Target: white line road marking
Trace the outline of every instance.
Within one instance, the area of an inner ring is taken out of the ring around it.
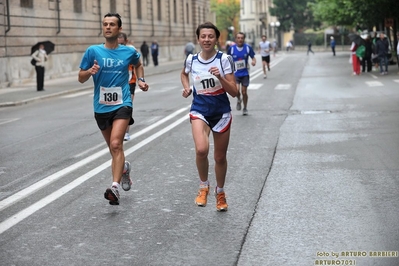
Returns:
[[[399,83],[399,80],[393,80],[394,82]]]
[[[20,119],[21,118],[16,118],[12,119],[0,119],[0,125],[16,121]]]
[[[44,198],[24,209],[7,219],[0,223],[0,234],[1,234],[31,215],[44,207],[62,196],[97,174],[109,167],[111,163],[111,159],[107,161],[94,169],[83,175],[61,188]],[[125,155],[129,155],[157,138],[171,130],[183,122],[187,120],[187,115],[184,115],[183,117],[159,131],[147,138],[125,151]]]
[[[251,80],[256,78],[262,75],[263,75],[263,71],[262,68],[259,69],[251,73],[250,74],[250,78]],[[278,59],[274,60],[270,63],[271,68],[272,68],[278,64],[283,60],[286,58],[284,57],[278,57]],[[262,61],[260,60],[260,64],[262,64]],[[257,63],[258,65],[259,63],[259,62]]]
[[[370,87],[384,86],[382,85],[384,84],[378,81],[366,81],[365,83]]]
[[[273,89],[278,90],[289,90],[291,88],[291,84],[279,84]]]
[[[59,171],[45,178],[22,190],[6,198],[0,202],[0,211],[1,211],[28,196],[38,190],[44,187],[57,180],[63,176],[70,173],[83,166],[87,164],[108,153],[110,149],[106,148],[98,152]],[[171,119],[186,110],[190,107],[185,107],[178,110],[170,115],[148,127],[132,135],[131,140],[143,134],[165,122]]]

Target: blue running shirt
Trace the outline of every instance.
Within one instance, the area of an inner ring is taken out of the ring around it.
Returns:
[[[213,58],[206,60],[202,59],[198,54],[187,56],[185,63],[185,73],[191,73],[193,84],[193,99],[190,111],[195,111],[205,116],[212,116],[227,113],[231,111],[230,103],[226,92],[222,86],[218,78],[210,73],[209,70],[212,66],[218,67],[221,76],[228,74],[233,73],[234,67],[231,56],[218,51]]]
[[[238,47],[237,45],[233,45],[229,50],[229,54],[233,57],[233,60],[235,64],[235,68],[236,72],[234,73],[236,77],[242,77],[247,76],[249,75],[248,68],[248,60],[250,56],[252,58],[256,56],[252,48],[252,47],[247,44],[244,44],[243,47]]]
[[[128,83],[129,78],[128,65],[131,64],[135,65],[139,62],[140,55],[134,48],[120,45],[115,49],[106,49],[103,44],[91,46],[87,49],[82,59],[80,66],[81,70],[86,70],[93,66],[96,59],[100,68],[97,74],[92,76],[94,83],[94,95],[93,100],[94,112],[99,113],[105,113],[113,111],[123,106],[128,106],[132,107],[132,103],[129,84]]]

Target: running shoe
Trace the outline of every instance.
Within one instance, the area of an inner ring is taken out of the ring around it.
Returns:
[[[237,110],[241,110],[241,101],[239,100],[237,100],[236,110],[237,108]]]
[[[266,79],[267,77],[267,75],[265,73],[263,78]]]
[[[125,161],[124,165],[124,169],[122,174],[121,185],[124,191],[129,191],[131,189],[132,181],[130,177],[131,166],[129,162],[127,161]]]
[[[243,110],[243,114],[244,116],[248,115],[248,111],[245,107]]]
[[[112,188],[107,188],[105,193],[104,194],[105,199],[109,200],[109,204],[112,205],[119,205],[119,197],[120,199],[118,188],[115,186],[110,187]]]
[[[209,184],[208,186],[204,186],[200,185],[200,187],[197,196],[195,200],[195,204],[198,206],[203,207],[205,207],[207,203],[207,197],[209,193],[209,188],[210,190]]]
[[[215,190],[216,204],[217,211],[222,212],[223,212],[227,211],[228,207],[226,200],[225,194],[224,192],[216,193],[216,191]]]
[[[129,133],[125,133],[124,140],[126,141],[130,140],[130,136]]]

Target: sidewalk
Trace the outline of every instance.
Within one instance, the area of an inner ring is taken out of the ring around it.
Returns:
[[[36,91],[36,83],[35,81],[20,85],[15,87],[3,88],[0,89],[0,108],[3,107],[16,106],[25,104],[62,95],[73,93],[84,90],[93,89],[93,81],[90,80],[83,84],[79,83],[77,79],[78,77],[78,71],[76,75],[54,79],[44,81],[44,87],[45,91],[40,92]],[[182,69],[183,64],[183,60],[179,60],[177,61],[172,61],[160,63],[160,65],[156,67],[152,65],[144,68],[145,76],[146,77],[150,76]]]

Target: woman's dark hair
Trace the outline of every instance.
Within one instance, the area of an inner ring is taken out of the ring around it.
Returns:
[[[205,22],[205,23],[199,25],[196,30],[197,39],[199,39],[200,31],[202,29],[212,29],[214,30],[216,34],[216,36],[217,40],[220,36],[220,31],[218,29],[213,23],[209,22]]]
[[[118,19],[118,23],[119,29],[122,25],[122,23],[121,16],[117,13],[107,13],[104,17],[104,18],[107,17],[117,17]]]

